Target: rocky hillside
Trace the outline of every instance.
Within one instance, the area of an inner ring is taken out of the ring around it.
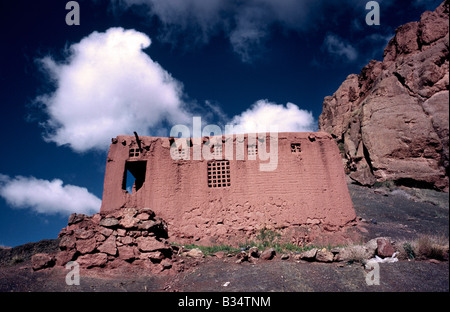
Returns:
[[[420,20],[400,26],[384,51],[384,58],[382,62],[373,60],[363,68],[360,75],[350,74],[334,94],[325,98],[323,104],[323,111],[319,118],[319,128],[332,134],[336,139],[342,152],[345,156],[347,169],[352,179],[363,185],[372,185],[376,182],[395,181],[399,184],[435,188],[449,192],[449,184],[449,0],[445,0],[434,12],[428,11],[422,14]]]

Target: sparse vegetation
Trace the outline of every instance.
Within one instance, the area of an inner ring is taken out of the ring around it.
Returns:
[[[187,249],[199,248],[206,256],[214,254],[219,251],[223,251],[228,254],[235,254],[243,250],[247,250],[252,247],[257,247],[261,251],[271,248],[273,248],[278,254],[291,252],[294,253],[298,253],[315,248],[320,248],[318,249],[326,248],[329,250],[334,247],[330,245],[326,246],[318,246],[310,245],[302,247],[292,243],[282,242],[282,235],[275,231],[265,227],[261,229],[256,237],[256,240],[248,240],[238,245],[238,248],[227,245],[203,246],[193,244],[182,246]],[[179,246],[179,244],[173,243],[172,244]]]
[[[341,143],[338,143],[338,147],[341,154],[344,155],[345,155],[346,151],[345,153],[345,146],[343,142],[339,142]]]
[[[12,265],[20,263],[24,261],[24,258],[22,256],[16,255],[12,257],[11,262]]]
[[[402,258],[413,259],[415,258],[415,253],[413,248],[409,242],[405,242],[402,246],[403,249],[400,249],[404,251],[404,255],[403,253],[401,253],[398,255],[402,257]]]
[[[236,254],[242,250],[247,250],[252,247],[256,247],[261,251],[272,248],[279,254],[286,253],[299,253],[310,250],[314,248],[321,249],[325,248],[328,250],[338,247],[346,250],[346,257],[350,263],[357,262],[363,262],[368,259],[367,249],[361,244],[341,246],[317,246],[311,245],[305,246],[301,246],[291,243],[282,242],[282,235],[276,231],[263,227],[259,232],[255,240],[247,240],[243,243],[239,244],[239,248],[233,247],[228,245],[204,246],[199,246],[194,244],[182,246],[188,249],[198,248],[206,255],[212,255],[222,250],[227,254]],[[433,259],[447,261],[449,257],[449,239],[444,236],[423,235],[412,241],[400,241],[395,244],[398,258],[404,260],[410,260],[414,259],[418,260]]]
[[[394,187],[395,187],[395,182],[390,180],[386,180],[386,181],[379,182],[375,182],[373,186],[376,188],[380,188],[384,187],[390,189]]]
[[[422,235],[415,240],[410,242],[409,241],[401,242],[398,248],[398,257],[401,259],[416,259],[420,260],[429,259],[444,260],[448,260],[449,256],[449,241],[447,237],[441,236],[426,235]]]
[[[286,242],[282,242],[282,235],[275,231],[264,227],[260,229],[255,241],[246,241],[238,246],[241,248],[257,247],[260,250],[264,250],[269,248],[273,248],[277,253],[296,252],[301,252],[315,248],[320,248],[312,245],[305,247],[299,246],[295,244]],[[332,247],[328,246],[328,250]]]
[[[449,248],[448,243],[448,239],[440,237],[425,235],[417,239],[416,244],[416,253],[419,258],[429,259],[446,260],[448,259],[448,252]]]
[[[188,249],[192,249],[196,248],[200,249],[203,253],[205,256],[211,255],[220,251],[223,251],[227,253],[236,253],[240,251],[240,249],[232,247],[228,245],[224,245],[206,246],[200,246],[193,244],[189,244],[191,245],[185,245],[184,248]],[[175,244],[173,245],[178,245],[176,244]]]

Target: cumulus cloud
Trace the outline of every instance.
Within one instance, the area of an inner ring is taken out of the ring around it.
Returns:
[[[54,92],[39,96],[36,101],[44,104],[48,119],[44,124],[46,131],[45,140],[61,145],[68,145],[78,153],[91,149],[106,150],[110,143],[110,139],[120,134],[131,134],[135,131],[142,135],[149,135],[165,122],[178,123],[187,121],[189,117],[182,102],[182,85],[142,50],[150,47],[151,41],[147,35],[133,30],[125,30],[121,28],[112,28],[103,33],[94,32],[68,48],[68,54],[64,62],[58,62],[50,55],[39,60],[43,70],[49,74],[56,87]]]
[[[274,103],[267,100],[259,100],[251,107],[239,115],[233,117],[230,123],[236,131],[233,133],[247,133],[268,132],[272,129],[276,129],[280,132],[304,132],[317,131],[316,121],[311,112],[301,109],[296,105],[292,103],[288,103],[284,105]]]
[[[358,53],[356,49],[352,45],[341,38],[337,35],[329,33],[325,38],[323,44],[323,48],[329,53],[342,60],[347,61],[355,61],[358,57]]]
[[[101,200],[97,197],[89,192],[86,188],[72,185],[63,185],[63,181],[56,179],[51,181],[39,179],[32,177],[15,176],[14,179],[0,173],[0,196],[4,198],[9,205],[18,208],[28,208],[43,214],[59,214],[68,215],[72,213],[94,214],[100,210]]]

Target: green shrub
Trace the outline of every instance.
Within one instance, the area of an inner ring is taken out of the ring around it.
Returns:
[[[409,259],[413,259],[415,258],[415,254],[414,249],[409,242],[405,242],[403,245],[403,248],[406,254],[406,257]]]

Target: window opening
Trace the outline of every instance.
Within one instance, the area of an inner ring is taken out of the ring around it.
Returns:
[[[220,187],[227,187],[231,186],[230,171],[230,164],[228,160],[221,160],[217,161],[213,161],[208,163],[208,187],[211,187],[215,188]]]
[[[130,148],[129,151],[129,157],[138,157],[140,153],[140,152],[139,148]]]
[[[291,153],[300,153],[301,151],[301,147],[300,143],[292,143],[291,146]]]
[[[248,156],[255,155],[259,154],[258,153],[258,149],[256,144],[252,145],[249,145],[247,146],[248,150]]]
[[[129,161],[131,162],[126,162],[125,167],[123,181],[122,185],[122,189],[130,193],[134,193],[140,189],[143,185],[145,181],[146,171],[146,161]]]
[[[185,148],[181,148],[181,146],[178,150],[179,155],[181,159],[185,159],[186,157],[186,150]]]
[[[221,159],[222,157],[222,144],[215,144],[214,146],[213,144],[212,150],[212,154],[214,157],[219,156]]]

